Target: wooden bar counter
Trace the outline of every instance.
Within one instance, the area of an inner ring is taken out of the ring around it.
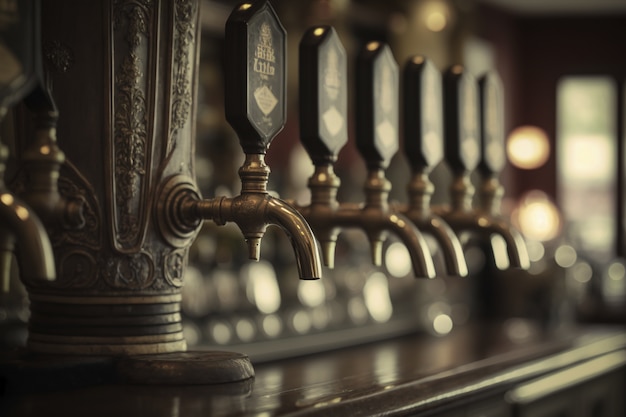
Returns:
[[[4,395],[2,416],[151,416],[346,416],[401,415],[458,417],[463,416],[546,416],[623,416],[626,375],[626,331],[622,328],[581,328],[568,331],[566,336],[545,336],[525,322],[519,322],[513,330],[510,324],[461,326],[442,338],[419,334],[339,350],[255,365],[256,377],[245,382],[227,385],[201,386],[164,386],[111,383],[67,390]]]

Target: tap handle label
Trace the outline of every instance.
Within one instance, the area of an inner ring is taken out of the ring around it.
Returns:
[[[444,122],[445,158],[452,170],[458,172],[465,172],[472,171],[477,167],[480,157],[480,148],[478,106],[479,106],[476,79],[460,65],[454,65],[444,73]]]
[[[242,147],[245,153],[265,153],[272,140],[285,124],[286,114],[286,33],[273,8],[267,0],[244,2],[233,10],[226,24],[225,37],[226,60],[225,77],[225,106],[226,118],[237,133]]]
[[[41,50],[40,43],[39,2],[34,0],[24,0],[22,1],[10,1],[0,2],[0,107],[9,107],[17,102],[30,91],[33,86],[41,79]]]
[[[301,41],[299,51],[299,78],[300,132],[303,145],[309,154],[315,165],[334,163],[341,149],[346,143],[348,139],[347,118],[347,60],[345,50],[335,30],[329,26],[312,27],[305,33]]]
[[[481,157],[479,168],[484,174],[491,175],[498,174],[504,167],[506,160],[504,145],[505,130],[504,125],[504,93],[501,81],[498,75],[494,72],[490,72],[479,79],[480,113],[481,153]]]
[[[389,47],[381,42],[369,42],[361,51],[357,59],[356,78],[356,101],[357,135],[356,140],[358,149],[365,160],[368,168],[387,168],[391,159],[399,149],[398,132],[399,80],[398,66]]]
[[[408,160],[414,170],[431,169],[443,159],[444,150],[443,135],[443,115],[441,74],[430,60],[420,55],[409,58],[404,68],[403,79],[404,107],[404,149]]]

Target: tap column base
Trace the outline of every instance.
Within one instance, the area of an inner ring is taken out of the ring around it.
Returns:
[[[175,293],[169,295],[147,296],[118,296],[114,297],[98,296],[82,296],[78,297],[41,294],[31,294],[31,316],[29,324],[28,350],[35,353],[74,355],[141,355],[180,352],[186,351],[186,344],[183,336],[180,309],[181,293]]]

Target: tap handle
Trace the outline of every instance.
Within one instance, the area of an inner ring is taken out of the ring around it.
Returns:
[[[386,169],[391,159],[398,150],[398,129],[399,81],[398,66],[388,45],[380,42],[368,42],[357,57],[356,80],[356,96],[357,104],[356,108],[357,126],[357,146],[367,165],[368,169]]]
[[[226,22],[225,33],[226,66],[225,71],[225,108],[226,118],[237,133],[243,150],[247,154],[265,154],[271,141],[284,126],[286,117],[286,33],[273,8],[267,0],[244,2],[235,8]]]
[[[506,160],[504,145],[504,110],[503,106],[504,94],[502,83],[496,72],[489,72],[479,79],[480,113],[481,155],[479,169],[484,175],[493,176],[499,174],[504,167]]]
[[[473,170],[477,167],[480,157],[480,148],[477,87],[475,78],[460,65],[454,65],[444,73],[444,126],[445,148],[445,158],[450,168],[457,173],[465,173]]]
[[[299,50],[300,124],[301,141],[315,165],[325,165],[334,163],[341,149],[346,143],[348,139],[347,122],[347,60],[345,50],[334,28],[327,26],[312,27],[305,33],[301,41]]]
[[[2,72],[0,79],[0,108],[7,108],[18,102],[42,77],[40,37],[40,11],[39,0],[24,0],[17,2],[10,2],[14,7],[8,6],[1,13],[3,22],[0,26],[0,38],[2,39],[3,51],[0,57]]]
[[[408,161],[414,171],[429,171],[437,165],[443,158],[444,149],[443,140],[443,118],[441,74],[430,60],[422,56],[417,55],[409,59],[404,68],[403,79],[404,107],[404,148]]]

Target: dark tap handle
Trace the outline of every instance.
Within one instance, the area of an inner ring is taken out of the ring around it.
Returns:
[[[399,81],[398,66],[389,47],[385,44],[380,42],[369,42],[361,51],[357,58],[356,79],[356,90],[357,146],[369,169],[386,169],[391,159],[398,150],[398,127]]]
[[[480,148],[477,87],[475,78],[460,65],[455,65],[446,71],[444,75],[444,120],[445,158],[450,168],[457,173],[465,173],[473,170],[477,167],[480,157]]]
[[[502,84],[498,75],[494,72],[489,72],[479,79],[480,111],[481,155],[479,167],[480,171],[485,175],[492,176],[499,174],[504,167],[506,160],[504,145],[504,123],[503,104],[504,96]]]
[[[428,172],[443,159],[443,118],[441,74],[430,60],[422,56],[414,56],[407,61],[403,74],[404,146],[406,156],[413,170]]]
[[[243,150],[247,154],[264,154],[275,136],[283,128],[286,117],[286,73],[285,44],[286,33],[270,3],[266,0],[244,2],[234,9],[227,21],[225,31],[226,66],[225,71],[225,108],[226,118],[237,133]]]
[[[335,162],[339,152],[348,140],[347,123],[347,62],[345,50],[335,30],[329,26],[320,26],[309,29],[304,35],[300,43],[299,54],[300,133],[302,143],[315,165],[331,164]]]

